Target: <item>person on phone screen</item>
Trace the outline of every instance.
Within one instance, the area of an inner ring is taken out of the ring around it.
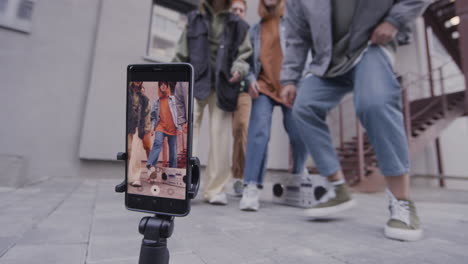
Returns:
[[[294,0],[287,2],[286,24],[287,40],[286,51],[281,74],[282,91],[281,96],[285,104],[292,108],[299,130],[320,174],[329,179],[331,196],[315,207],[305,211],[306,215],[311,218],[326,217],[354,207],[354,201],[345,183],[343,174],[326,121],[327,114],[337,105],[346,94],[354,92],[353,100],[357,115],[365,129],[370,142],[377,156],[378,165],[388,184],[390,218],[385,226],[384,232],[387,237],[400,240],[418,240],[422,235],[422,230],[414,203],[410,200],[409,189],[409,161],[407,137],[405,130],[401,105],[401,89],[393,69],[393,61],[398,44],[408,41],[408,24],[422,14],[429,1],[419,0],[333,0],[329,1],[311,0]],[[306,54],[312,50],[312,61],[309,67],[310,74],[301,80],[302,72],[305,66]]]
[[[141,182],[140,178],[141,174],[141,160],[139,156],[141,147],[145,150],[146,158],[148,158],[151,148],[151,138],[150,131],[151,133],[150,108],[149,99],[145,94],[143,84],[142,82],[130,82],[127,97],[127,105],[129,106],[127,110],[127,136],[129,168],[129,182],[132,186],[139,187],[141,186]]]
[[[155,167],[164,144],[164,139],[168,138],[169,154],[169,168],[177,168],[177,133],[180,127],[177,123],[177,110],[175,97],[171,95],[171,84],[168,82],[158,82],[158,96],[151,110],[151,135],[154,135],[154,142],[147,162],[147,166],[149,175],[155,173],[156,169]]]
[[[240,83],[247,74],[249,69],[247,61],[252,52],[248,31],[249,25],[240,18],[230,12],[231,0],[202,0],[198,9],[188,14],[188,21],[187,26],[180,38],[173,62],[187,62],[192,64],[194,68],[194,98],[193,154],[197,156],[199,134],[205,108],[208,108],[209,118],[210,143],[207,166],[203,178],[203,197],[206,202],[223,205],[227,204],[227,198],[225,192],[225,185],[231,178],[231,155],[230,150],[232,119],[232,112],[236,109]]]
[[[188,102],[189,92],[188,87],[188,83],[184,83],[178,82],[175,86],[174,90],[174,94],[176,105],[177,111],[178,123],[182,128],[183,133],[187,134],[187,128]]]

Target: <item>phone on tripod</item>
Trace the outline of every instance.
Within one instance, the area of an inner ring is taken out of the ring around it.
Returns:
[[[193,67],[189,64],[179,63],[177,64],[162,64],[128,65],[127,70],[126,145],[127,154],[126,165],[126,181],[125,206],[130,210],[172,216],[186,216],[190,210],[190,191],[192,180],[192,173],[191,164],[193,96]]]

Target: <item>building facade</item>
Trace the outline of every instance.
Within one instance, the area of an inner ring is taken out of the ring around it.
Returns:
[[[2,91],[0,99],[0,186],[17,186],[54,177],[108,177],[124,175],[123,164],[115,161],[116,153],[125,149],[125,120],[126,68],[127,64],[162,62],[170,59],[174,51],[174,46],[185,23],[184,13],[198,5],[196,0],[154,0],[131,1],[123,0],[101,0],[91,1],[69,0],[55,0],[15,1],[0,0],[0,76]],[[468,118],[459,118],[441,137],[445,171],[447,175],[468,176],[463,159],[468,156]],[[396,71],[402,73],[410,72],[421,76],[427,73],[424,39],[424,26],[421,19],[415,25],[414,40],[412,44],[398,49]],[[272,169],[285,169],[289,167],[288,154],[283,151],[288,148],[288,140],[282,125],[281,111],[275,109],[268,165]],[[429,145],[423,153],[413,160],[413,174],[437,174],[434,146]],[[258,0],[249,1],[248,23],[256,23]],[[202,127],[201,146],[209,144],[207,122]],[[449,57],[442,51],[435,63],[446,63]],[[410,95],[414,98],[425,96],[420,90],[416,90]],[[207,160],[207,151],[200,150],[202,163]],[[329,121],[333,126],[333,115]]]

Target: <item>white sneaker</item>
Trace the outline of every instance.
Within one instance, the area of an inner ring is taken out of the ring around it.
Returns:
[[[228,203],[226,194],[223,192],[215,195],[208,200],[208,204],[209,203],[213,205],[227,205],[227,203]]]
[[[249,211],[258,211],[260,206],[259,200],[260,192],[256,184],[250,183],[244,188],[242,198],[240,202],[240,210]]]
[[[133,182],[130,184],[134,187],[141,187],[142,186],[140,180],[137,180]]]

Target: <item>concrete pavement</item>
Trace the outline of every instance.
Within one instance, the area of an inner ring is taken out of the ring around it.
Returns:
[[[270,183],[262,194],[264,201],[259,212],[241,212],[238,208],[239,198],[230,197],[228,206],[211,206],[197,199],[193,203],[192,213],[187,218],[175,219],[175,233],[168,242],[171,253],[171,263],[210,263],[214,264],[235,263],[437,263],[468,263],[468,192],[457,190],[444,190],[428,187],[415,189],[414,195],[425,229],[425,237],[422,241],[409,243],[389,240],[383,236],[383,226],[388,217],[387,204],[384,194],[355,194],[358,204],[357,209],[344,213],[341,217],[324,221],[308,221],[302,215],[300,209],[271,204]],[[123,205],[123,195],[114,193],[113,188],[120,179],[75,179],[55,178],[19,189],[0,188],[0,264],[58,263],[71,264],[137,263],[141,238],[137,228],[140,219],[144,214],[126,211]]]

